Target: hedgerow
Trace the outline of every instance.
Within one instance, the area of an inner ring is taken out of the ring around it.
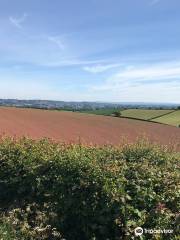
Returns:
[[[19,140],[7,138],[1,140],[0,145],[0,239],[4,240],[13,239],[42,240],[40,239],[97,240],[135,239],[134,230],[138,226],[148,229],[173,229],[172,235],[162,233],[158,234],[143,234],[139,239],[178,239],[178,227],[179,191],[178,187],[179,173],[179,156],[168,149],[141,142],[133,145],[126,144],[121,147],[104,146],[100,147],[77,145],[58,144],[46,139],[36,141],[24,138]]]

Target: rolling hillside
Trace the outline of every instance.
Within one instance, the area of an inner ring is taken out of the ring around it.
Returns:
[[[111,116],[104,116],[81,113],[57,111],[49,111],[30,109],[6,108],[0,108],[0,134],[3,135],[20,137],[27,136],[36,139],[44,137],[51,138],[57,141],[74,142],[78,142],[80,141],[87,144],[98,144],[102,145],[107,143],[118,145],[124,141],[133,142],[139,138],[141,139],[145,137],[149,139],[152,142],[156,142],[167,145],[171,143],[174,145],[180,142],[180,129],[172,126],[131,119],[110,117]]]
[[[175,111],[169,114],[165,115],[161,117],[155,118],[154,121],[161,123],[167,124],[175,126],[179,126],[180,124],[180,110],[176,111]]]
[[[143,109],[130,109],[122,111],[121,112],[121,116],[126,117],[134,118],[139,119],[146,120],[150,120],[163,115],[168,114],[174,111],[175,110],[159,110]]]

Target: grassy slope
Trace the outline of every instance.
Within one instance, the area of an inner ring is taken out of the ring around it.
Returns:
[[[161,117],[155,118],[152,120],[154,121],[167,124],[171,125],[176,126],[180,125],[180,110],[179,110],[177,111],[176,111]]]
[[[124,117],[128,117],[140,119],[145,120],[149,120],[156,117],[166,114],[170,112],[172,112],[172,110],[157,110],[141,109],[127,109],[129,110],[125,110],[121,112],[121,115]]]

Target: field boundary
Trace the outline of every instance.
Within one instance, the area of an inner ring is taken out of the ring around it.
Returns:
[[[165,123],[164,123],[153,121],[152,121],[148,119],[142,119],[131,117],[121,116],[117,117],[110,115],[97,114],[93,113],[79,112],[77,110],[77,113],[83,114],[87,114],[92,115],[101,116],[113,118],[118,118],[116,119],[120,118],[119,119],[121,118],[135,120],[142,121],[146,122],[159,124],[164,125],[173,126]],[[173,127],[175,127],[174,125]]]
[[[150,121],[154,119],[162,117],[166,115],[168,115],[174,112],[179,111],[177,109],[175,110],[173,110],[167,113],[165,113],[161,115],[148,119],[146,120]]]
[[[134,120],[142,121],[152,123],[160,124],[164,125],[173,126],[165,123],[164,123],[153,121],[147,119],[146,121],[146,119],[142,119],[130,117],[121,116],[116,118],[122,118]],[[174,127],[175,127],[175,126],[174,125]]]
[[[6,106],[0,106],[0,108],[7,108],[24,109],[40,110],[49,111],[66,112],[71,112],[79,114],[84,114],[97,116],[101,116],[113,118],[123,118],[128,119],[141,121],[146,122],[159,124],[164,125],[175,127],[177,127],[177,126],[166,123],[159,122],[155,121],[156,119],[164,116],[169,115],[175,112],[180,111],[178,109],[172,110],[170,112],[162,114],[158,116],[151,118],[147,119],[143,119],[135,117],[122,116],[122,115],[118,117],[107,114],[97,114],[92,112],[80,111],[74,111],[70,109],[52,109],[42,108],[26,107],[22,107],[14,106],[16,107]],[[120,112],[126,111],[128,109],[122,109],[124,110],[120,110]]]
[[[109,117],[118,118],[122,118],[134,120],[142,121],[146,122],[159,124],[164,125],[176,127],[178,127],[170,124],[159,122],[152,120],[154,119],[165,116],[166,115],[171,114],[177,111],[178,111],[178,109],[174,109],[176,110],[173,110],[167,113],[159,115],[159,116],[148,119],[143,119],[132,117],[121,116],[117,117],[110,115],[101,114],[91,113],[93,112],[73,111],[77,113],[86,114],[100,116]],[[123,109],[125,110],[119,111],[121,112],[126,110],[128,109]]]

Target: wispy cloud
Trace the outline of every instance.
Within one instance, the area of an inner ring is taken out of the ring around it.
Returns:
[[[46,67],[63,67],[68,66],[66,67],[71,66],[79,66],[80,68],[84,68],[82,67],[86,65],[96,64],[100,64],[106,61],[106,60],[101,59],[99,60],[86,60],[73,57],[71,58],[66,58],[55,61],[47,61],[39,62],[38,65]]]
[[[166,82],[177,81],[178,81],[180,85],[180,62],[172,62],[168,63],[161,63],[154,65],[148,66],[144,65],[138,66],[132,66],[118,72],[114,74],[109,78],[103,84],[99,86],[95,86],[94,89],[103,91],[112,90],[122,89],[122,86],[129,86],[129,87],[141,85],[146,84],[146,85],[150,84],[154,84]]]
[[[55,44],[56,44],[59,49],[64,50],[65,49],[65,45],[60,36],[49,36],[48,39],[50,41]]]
[[[162,0],[151,0],[150,5],[152,6],[157,4]]]
[[[119,81],[126,80],[130,81],[137,80],[144,80],[144,81],[148,80],[148,81],[156,79],[157,81],[161,79],[166,79],[179,78],[180,76],[180,62],[179,64],[171,65],[168,66],[167,64],[158,65],[141,67],[131,67],[131,68],[118,73],[113,77],[114,81]]]
[[[109,64],[105,65],[97,64],[99,65],[91,66],[87,66],[83,67],[83,70],[91,73],[96,73],[94,74],[104,72],[106,71],[120,66],[122,64]]]
[[[20,17],[19,18],[10,16],[9,19],[9,20],[13,26],[15,26],[17,28],[21,29],[24,27],[22,25],[28,16],[28,15],[29,14],[25,13]]]
[[[160,63],[149,66],[150,65],[142,65],[131,67],[126,68],[113,74],[113,75],[100,83],[89,87],[92,93],[100,98],[105,96],[113,101],[120,101],[151,102],[180,102],[179,92],[180,90],[180,61],[178,62]]]

